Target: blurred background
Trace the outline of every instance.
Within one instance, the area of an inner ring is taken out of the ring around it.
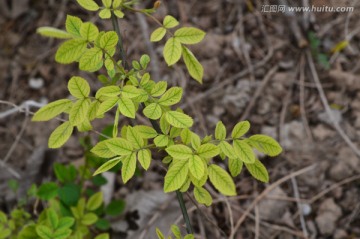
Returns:
[[[262,133],[276,137],[285,150],[278,158],[260,158],[270,172],[270,183],[265,185],[253,180],[245,170],[235,179],[239,197],[225,199],[214,192],[214,204],[208,208],[200,206],[202,214],[186,196],[187,204],[198,238],[222,238],[237,230],[236,238],[336,238],[360,238],[360,63],[359,59],[360,43],[360,1],[302,0],[295,1],[217,0],[200,1],[190,0],[164,0],[155,15],[161,21],[166,14],[174,15],[181,24],[195,26],[207,32],[206,40],[192,48],[205,69],[204,84],[200,85],[189,77],[183,63],[168,69],[162,57],[163,43],[149,43],[149,34],[158,26],[143,16],[130,13],[119,22],[124,38],[124,44],[129,60],[138,59],[144,53],[149,54],[152,60],[150,67],[153,78],[184,87],[184,97],[180,106],[196,119],[194,130],[202,136],[212,133],[218,120],[222,120],[229,130],[240,120],[248,120],[252,123],[251,134]],[[27,110],[36,111],[39,105],[68,96],[67,82],[72,75],[80,75],[87,79],[94,90],[100,86],[95,74],[80,72],[75,65],[60,65],[53,60],[59,41],[44,38],[36,34],[36,28],[42,26],[63,28],[67,14],[79,16],[82,20],[96,23],[99,28],[111,30],[111,21],[102,21],[94,14],[81,9],[74,0],[0,0],[0,203],[3,210],[10,207],[17,196],[8,189],[8,180],[17,179],[20,183],[20,195],[32,183],[41,183],[54,177],[51,169],[54,162],[64,162],[79,165],[84,161],[84,149],[80,143],[85,134],[75,133],[64,147],[55,151],[47,149],[47,138],[59,122],[33,123]],[[154,162],[149,171],[123,185],[119,174],[112,176],[111,193],[107,196],[127,201],[123,215],[112,220],[113,238],[154,238],[154,228],[159,226],[165,233],[173,222],[182,222],[175,196],[162,194],[164,171]],[[95,123],[94,127],[100,131],[111,123],[111,115]],[[151,8],[155,1],[141,1],[140,6]],[[97,135],[89,135],[93,143],[97,141]],[[292,7],[310,7],[311,11]],[[250,207],[250,213],[243,214]]]

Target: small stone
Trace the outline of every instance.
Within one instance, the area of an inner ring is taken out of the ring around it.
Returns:
[[[32,89],[37,90],[41,89],[44,85],[44,80],[41,78],[31,78],[28,83],[29,83],[29,87]]]
[[[341,217],[342,213],[342,211],[340,207],[336,204],[332,198],[329,198],[324,201],[320,206],[318,211],[318,215],[315,220],[319,229],[321,234],[326,235],[328,235],[333,234],[336,228],[336,224],[337,220]]]
[[[259,205],[260,218],[263,220],[270,220],[275,221],[281,219],[284,214],[286,211],[288,204],[288,202],[271,199],[266,199],[262,201],[261,201]],[[271,198],[271,196],[282,197],[287,197],[286,193],[279,187],[277,187],[268,194]]]

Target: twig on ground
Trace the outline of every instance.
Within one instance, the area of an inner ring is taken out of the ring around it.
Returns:
[[[261,94],[264,90],[266,86],[269,82],[272,77],[277,71],[279,67],[278,65],[275,65],[268,71],[261,83],[261,84],[256,90],[253,96],[247,106],[245,110],[240,119],[241,121],[247,119],[249,116],[251,112],[251,111],[255,105],[257,100],[261,95]]]
[[[260,215],[258,206],[255,206],[254,210],[255,212],[255,237],[253,238],[257,239],[259,238],[260,224]]]
[[[297,205],[300,217],[300,221],[303,233],[305,238],[308,238],[308,233],[305,220],[303,213],[302,206],[300,202],[297,202]],[[294,197],[300,199],[299,191],[298,189],[297,182],[295,177],[291,177],[291,181],[294,192]]]
[[[282,178],[278,180],[266,188],[260,195],[256,197],[254,201],[249,205],[244,213],[241,217],[236,223],[234,232],[230,235],[229,239],[233,239],[235,235],[236,232],[244,221],[250,212],[265,196],[275,188],[288,180],[292,177],[295,177],[305,173],[312,170],[316,167],[317,164],[314,164],[304,168],[285,176]]]
[[[346,134],[339,124],[336,120],[330,107],[324,91],[321,85],[320,79],[319,79],[312,56],[310,50],[307,50],[306,53],[307,59],[313,79],[317,87],[317,89],[319,93],[320,98],[322,102],[326,112],[335,129],[343,139],[358,157],[360,157],[360,152],[359,150]]]

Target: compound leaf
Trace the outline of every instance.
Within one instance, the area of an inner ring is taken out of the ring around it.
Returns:
[[[216,189],[224,195],[227,196],[232,196],[236,195],[236,190],[235,185],[231,177],[225,170],[220,167],[216,165],[213,164],[209,166],[208,170],[209,174],[209,178],[212,183]]]
[[[56,128],[52,133],[49,138],[48,144],[49,148],[58,148],[62,146],[70,137],[73,131],[73,127],[69,121],[66,121]]]

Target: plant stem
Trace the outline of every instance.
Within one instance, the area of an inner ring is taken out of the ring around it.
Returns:
[[[129,65],[127,64],[125,51],[124,51],[122,38],[119,25],[116,17],[112,12],[111,20],[112,18],[112,23],[113,27],[117,34],[119,39],[118,46],[120,50],[120,55],[122,62],[124,68],[128,70],[129,70]],[[177,199],[181,209],[183,217],[184,220],[186,225],[186,229],[189,234],[193,234],[193,231],[188,213],[185,204],[183,197],[183,195],[178,189],[176,192]],[[159,125],[157,121],[149,119],[154,129],[160,134],[162,133]],[[142,105],[143,109],[145,106],[143,103]]]

